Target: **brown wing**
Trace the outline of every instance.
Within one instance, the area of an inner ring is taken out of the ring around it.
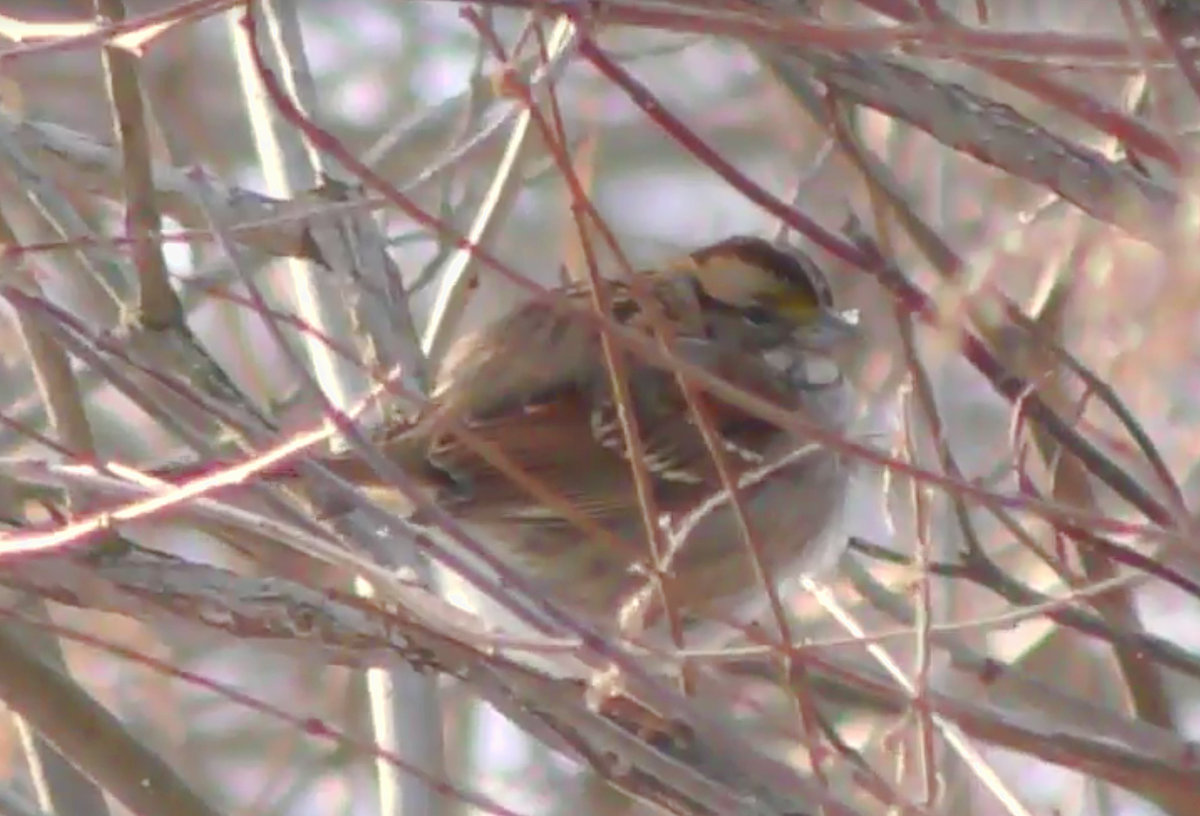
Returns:
[[[606,380],[587,388],[562,389],[551,399],[491,417],[459,419],[467,435],[449,428],[432,436],[415,436],[402,442],[422,455],[424,466],[441,477],[442,500],[472,520],[522,520],[529,523],[560,524],[569,520],[508,474],[514,467],[571,505],[572,510],[606,526],[636,519],[640,515],[622,431]],[[683,510],[710,493],[717,480],[711,454],[672,373],[646,364],[631,364],[627,373],[646,463],[655,476],[657,501],[663,511]],[[728,462],[735,471],[763,464],[757,452],[780,433],[775,426],[722,400],[701,393],[697,401],[724,444]],[[704,353],[711,371],[752,393],[781,405],[790,405],[795,396],[783,377],[757,359],[731,353]],[[492,447],[499,463],[476,451],[480,443]]]
[[[608,527],[640,516],[620,425],[612,406],[610,382],[593,322],[550,307],[545,302],[533,302],[458,345],[447,360],[448,374],[436,392],[434,409],[410,428],[381,441],[391,459],[439,490],[439,499],[468,519],[562,525],[567,519],[476,449],[480,442],[493,447],[500,457],[570,504],[572,510]],[[627,371],[648,466],[659,475],[657,497],[666,511],[689,505],[712,489],[714,471],[709,452],[672,373],[628,357]],[[679,354],[757,395],[785,404],[790,391],[762,360],[694,337],[675,344]],[[774,427],[719,400],[704,398],[705,407],[717,430],[740,451],[753,451],[777,432]],[[662,311],[679,327],[698,324],[683,313],[692,306],[686,288],[656,291]],[[648,329],[635,300],[621,283],[610,283],[614,319]],[[732,464],[750,466],[758,463],[736,455]],[[566,294],[577,302],[587,293],[576,288]]]
[[[660,496],[664,510],[682,509],[712,491],[718,480],[712,453],[673,372],[646,365],[636,365],[629,373],[630,391],[647,462],[659,470],[661,481]],[[763,358],[709,342],[697,343],[684,341],[676,345],[676,353],[750,394],[786,408],[796,407],[797,393],[787,376],[771,367]],[[735,472],[765,463],[760,452],[782,432],[772,423],[706,391],[698,390],[695,401],[721,443],[728,465]],[[593,430],[598,443],[624,459],[627,443],[608,390],[594,403]]]
[[[496,323],[456,343],[449,353],[429,411],[378,440],[393,461],[438,490],[440,501],[465,517],[482,521],[520,520],[559,523],[564,522],[526,487],[477,452],[472,442],[494,447],[502,460],[520,465],[520,470],[556,493],[576,511],[602,523],[615,521],[618,514],[627,512],[632,502],[628,466],[617,454],[595,443],[591,435],[591,400],[596,381],[608,379],[594,320],[542,300],[527,303]],[[637,320],[637,307],[623,283],[607,282],[614,320],[626,323]],[[554,293],[574,309],[587,309],[590,293],[580,286]],[[357,461],[345,461],[341,470],[354,469],[359,480],[378,481]],[[455,431],[455,427],[467,430],[470,440]]]
[[[439,411],[473,419],[496,417],[551,400],[560,392],[573,390],[594,373],[599,354],[597,334],[587,320],[542,301],[534,301],[520,307],[503,319],[457,342],[448,355],[433,397]],[[587,304],[581,291],[567,291],[562,295],[574,308],[585,308]]]
[[[393,464],[435,492],[435,500],[467,521],[487,522],[567,523],[566,514],[557,512],[543,497],[546,493],[569,506],[572,511],[602,524],[619,522],[618,515],[636,504],[629,487],[628,466],[617,454],[596,444],[591,437],[587,409],[578,404],[579,395],[562,392],[558,399],[484,419],[456,419],[434,434],[421,425],[393,428],[393,434],[375,440]],[[338,475],[366,487],[387,487],[369,463],[349,451],[326,462]]]
[[[451,430],[433,439],[428,449],[428,461],[453,479],[456,487],[444,496],[448,504],[475,520],[523,520],[533,523],[561,523],[565,518],[533,493],[538,489],[549,491],[571,505],[572,510],[604,525],[619,522],[636,504],[627,463],[613,451],[597,444],[591,435],[589,409],[578,392],[560,394],[558,399],[497,417],[469,422],[470,441]],[[520,472],[537,483],[534,491],[508,475],[505,465],[519,463]],[[498,463],[476,453],[474,442],[486,443],[502,457]]]
[[[505,318],[455,343],[447,357],[433,398],[440,412],[477,419],[490,418],[554,400],[560,394],[590,389],[595,382],[607,379],[595,318],[585,313],[592,308],[589,288],[579,285],[555,291],[560,308],[541,298],[521,306]],[[628,282],[604,281],[612,321],[650,334],[654,321],[647,318],[641,306],[652,297],[656,311],[682,333],[700,334],[706,331],[693,281],[681,276],[658,281],[635,296]]]

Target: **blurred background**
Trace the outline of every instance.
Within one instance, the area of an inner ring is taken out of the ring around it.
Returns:
[[[799,584],[781,591],[820,665],[812,669],[817,729],[762,682],[727,680],[733,720],[772,760],[828,787],[845,813],[1196,813],[1200,773],[1187,749],[1200,727],[1200,636],[1194,515],[1200,438],[1199,275],[1191,268],[1197,224],[1189,172],[1198,94],[1187,3],[1013,1],[595,4],[581,17],[605,56],[633,76],[671,117],[750,182],[841,240],[851,219],[929,305],[922,322],[886,278],[790,227],[742,192],[591,61],[566,26],[534,4],[464,6],[456,3],[317,0],[290,3],[0,2],[0,216],[6,253],[0,272],[0,505],[10,532],[62,528],[42,489],[53,481],[81,513],[131,499],[109,485],[51,478],[29,462],[115,461],[144,468],[204,457],[179,424],[225,453],[235,450],[221,410],[272,417],[283,434],[259,434],[256,449],[319,422],[331,409],[309,391],[303,368],[345,409],[404,358],[379,338],[452,337],[505,313],[529,292],[454,242],[465,234],[527,279],[550,286],[585,269],[577,209],[546,137],[524,121],[520,82],[552,122],[586,194],[635,266],[736,234],[784,235],[819,258],[843,307],[857,309],[870,341],[845,367],[863,398],[860,435],[888,457],[1006,497],[1038,498],[1078,512],[1068,518],[907,477],[904,469],[864,464],[847,515],[856,546],[827,588],[845,618]],[[0,664],[55,663],[72,692],[45,685],[0,684],[9,708],[0,731],[0,812],[145,811],[121,786],[121,769],[153,779],[150,795],[182,782],[218,813],[712,812],[643,784],[641,803],[605,783],[597,756],[548,739],[481,698],[481,680],[465,671],[416,672],[365,647],[358,658],[393,670],[391,704],[365,679],[350,641],[335,650],[302,632],[291,642],[244,608],[218,625],[199,582],[138,595],[135,570],[105,563],[93,580],[50,569],[74,553],[6,556]],[[234,576],[348,590],[348,573],[280,547],[238,548],[198,530],[186,514],[145,517],[119,531],[131,541]],[[1047,404],[1063,426],[1049,429],[1022,399],[1004,398],[965,347],[969,335]],[[255,55],[304,110],[304,126],[280,109]],[[93,719],[106,711],[161,767],[150,766]],[[353,156],[428,220],[386,198],[342,157]],[[185,405],[154,371],[182,380],[212,403]],[[1063,435],[1079,435],[1121,479],[1080,458]],[[157,253],[188,330],[154,281]],[[832,667],[871,678],[846,692]],[[383,313],[399,302],[411,307],[412,327]],[[329,355],[314,325],[352,355]],[[879,646],[912,686],[887,675]],[[295,319],[269,329],[264,308]],[[423,388],[411,364],[403,382]]]

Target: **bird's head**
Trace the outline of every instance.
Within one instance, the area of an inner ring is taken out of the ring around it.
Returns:
[[[691,270],[705,305],[721,315],[727,330],[730,319],[742,322],[740,334],[746,339],[765,347],[787,344],[814,351],[830,351],[859,338],[856,316],[835,310],[829,282],[810,257],[793,248],[779,245],[760,238],[738,236],[697,250],[678,263],[679,270]]]

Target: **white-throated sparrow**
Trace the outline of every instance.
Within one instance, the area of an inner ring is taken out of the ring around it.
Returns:
[[[596,321],[587,319],[591,293],[586,286],[571,286],[529,303],[453,346],[427,408],[416,417],[390,424],[375,439],[388,458],[425,486],[444,509],[481,532],[497,554],[555,600],[594,619],[615,621],[620,610],[651,583],[655,568]],[[848,409],[842,377],[811,378],[808,364],[813,354],[854,338],[855,326],[833,310],[828,283],[812,261],[798,251],[752,237],[735,236],[628,279],[603,281],[611,321],[666,342],[674,354],[757,396],[834,428],[843,427]],[[623,358],[630,403],[670,555],[662,561],[668,599],[681,613],[694,617],[762,592],[754,562],[701,430],[673,372],[626,353]],[[825,566],[842,550],[837,530],[849,475],[840,456],[827,448],[801,439],[702,390],[696,400],[720,441],[720,453],[737,482],[740,498],[768,575],[776,578]],[[348,453],[322,461],[344,479],[376,490],[387,485],[366,462]],[[563,500],[551,506],[479,455],[480,441]]]

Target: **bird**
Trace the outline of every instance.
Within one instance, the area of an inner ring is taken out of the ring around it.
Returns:
[[[635,616],[645,628],[675,613],[692,622],[766,593],[704,430],[708,425],[756,539],[768,576],[825,571],[846,544],[837,531],[851,471],[843,455],[813,439],[802,438],[699,386],[690,399],[673,370],[632,352],[621,352],[629,413],[624,424],[592,299],[606,304],[606,319],[759,399],[836,432],[846,426],[850,412],[843,374],[814,378],[810,362],[825,359],[860,335],[854,321],[834,307],[829,281],[813,260],[799,249],[756,236],[734,235],[619,278],[568,284],[532,300],[451,345],[426,405],[412,414],[387,420],[372,436],[383,455],[429,493],[432,502],[478,533],[491,553],[555,603],[611,628]],[[334,474],[375,493],[390,489],[386,479],[352,451],[321,460]],[[627,424],[637,435],[659,530],[648,529],[627,443]],[[655,544],[668,543],[667,557],[655,559]],[[515,481],[504,462],[529,478]]]

